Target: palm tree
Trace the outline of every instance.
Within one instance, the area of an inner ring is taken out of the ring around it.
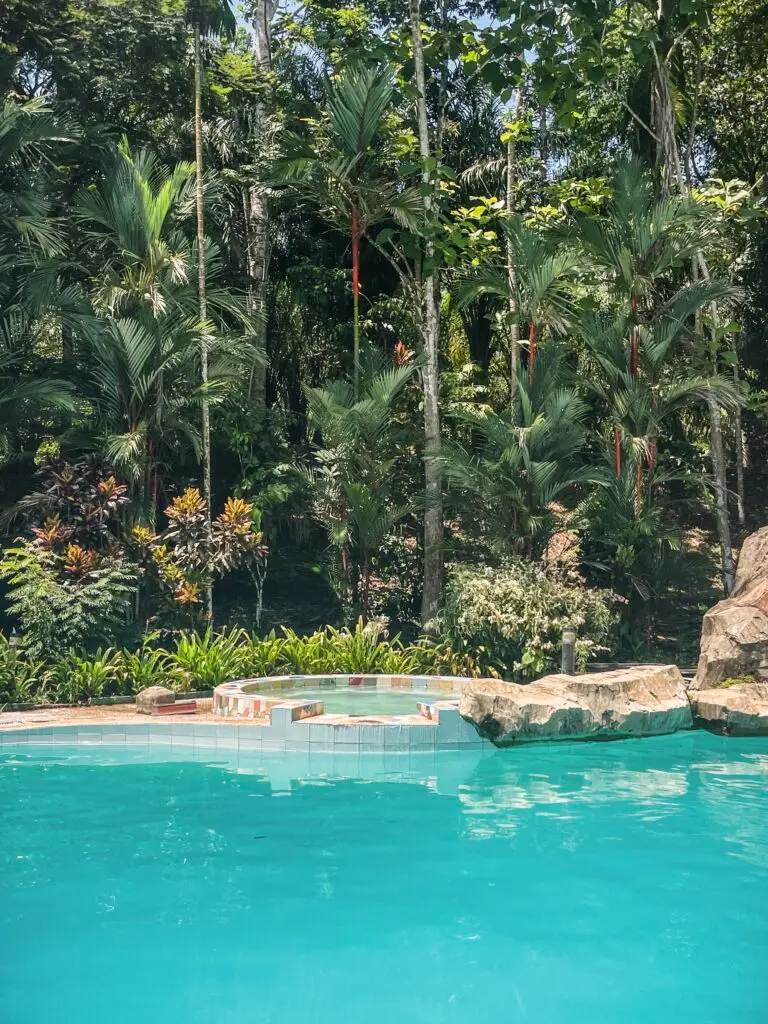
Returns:
[[[12,446],[10,442],[13,434],[23,423],[28,429],[31,419],[53,413],[73,413],[77,406],[75,393],[71,383],[46,374],[42,360],[26,354],[22,338],[28,327],[23,312],[17,318],[13,312],[4,309],[0,321],[0,446],[3,450],[3,457],[7,458]]]
[[[237,370],[223,352],[212,364],[209,379],[205,387],[199,381],[200,326],[195,318],[176,314],[157,319],[145,311],[128,318],[110,319],[92,339],[89,352],[89,372],[86,388],[103,441],[105,454],[130,484],[135,504],[135,514],[146,521],[154,522],[158,500],[161,467],[186,447],[199,457],[201,445],[199,413],[203,399],[222,401]]]
[[[353,65],[337,81],[329,84],[326,91],[328,117],[326,137],[320,135],[313,146],[294,135],[288,137],[288,155],[277,164],[276,180],[283,185],[288,185],[317,207],[323,219],[350,237],[352,254],[353,338],[354,379],[358,379],[360,371],[359,274],[359,242],[374,225],[392,217],[402,226],[416,230],[423,202],[417,189],[404,189],[381,175],[375,165],[373,144],[380,132],[384,115],[391,104],[394,92],[394,81],[389,67]]]
[[[224,392],[224,381],[232,376],[235,362],[262,358],[255,348],[235,335],[228,325],[248,327],[248,318],[239,296],[217,283],[224,271],[217,247],[208,242],[205,267],[208,310],[217,320],[199,318],[198,260],[181,228],[193,198],[194,164],[182,161],[169,171],[151,152],[132,153],[125,139],[107,168],[102,185],[82,191],[77,198],[76,215],[88,235],[101,266],[93,302],[102,319],[88,341],[94,365],[90,391],[96,417],[110,455],[130,477],[142,513],[153,519],[162,451],[176,448],[184,437],[198,458],[204,451],[205,432],[193,427],[189,417]],[[219,354],[215,372],[201,371],[201,359],[213,347],[220,353],[226,344],[230,350],[225,365]]]
[[[56,145],[75,140],[80,133],[73,123],[49,107],[43,100],[35,99],[20,103],[7,99],[0,107],[0,270],[5,270],[11,257],[26,256],[30,250],[48,257],[61,254],[63,245],[59,228],[52,216],[51,199],[45,188],[44,160],[54,154]]]
[[[39,99],[20,103],[7,99],[0,107],[0,437],[7,458],[11,435],[33,418],[75,411],[75,399],[73,386],[58,378],[36,343],[43,335],[55,342],[61,339],[63,330],[86,326],[89,309],[78,289],[62,283],[63,238],[53,215],[47,184],[46,165],[61,144],[78,138],[77,128]]]
[[[462,412],[462,424],[470,430],[470,443],[448,445],[443,458],[448,484],[459,496],[459,506],[485,529],[489,542],[500,551],[524,545],[530,556],[544,549],[558,521],[556,505],[586,484],[604,482],[604,472],[584,463],[587,406],[574,387],[566,382],[563,347],[554,341],[543,347],[533,381],[521,366],[518,371],[517,400],[506,412]]]
[[[169,171],[151,151],[132,152],[127,140],[123,138],[114,157],[107,166],[103,184],[80,190],[75,201],[75,216],[83,225],[100,263],[93,303],[102,315],[119,316],[146,309],[154,316],[161,316],[179,302],[179,295],[190,280],[192,257],[188,241],[179,224],[191,197],[194,164],[183,160]]]
[[[647,324],[641,324],[631,315],[612,320],[595,317],[584,318],[579,327],[589,355],[584,378],[587,388],[598,397],[613,426],[617,477],[623,474],[622,449],[626,447],[635,470],[635,496],[639,509],[642,502],[644,464],[652,474],[655,470],[659,442],[670,421],[684,410],[696,404],[708,405],[713,399],[727,408],[737,408],[740,398],[731,380],[718,375],[707,377],[686,368],[680,359],[671,359],[672,352],[681,348],[686,339],[693,338],[692,319],[696,311],[716,299],[732,293],[724,283],[710,281],[685,285],[659,307]]]
[[[356,617],[358,613],[367,619],[371,612],[371,575],[376,554],[380,551],[384,540],[411,509],[411,505],[396,501],[392,477],[397,461],[399,430],[396,418],[396,403],[416,368],[413,362],[390,368],[372,353],[360,365],[357,396],[354,383],[346,381],[331,382],[321,388],[306,388],[310,423],[321,435],[307,477],[311,488],[313,516],[325,529],[338,558],[332,576],[347,614]]]
[[[571,514],[570,522],[581,534],[582,563],[586,568],[608,576],[610,589],[624,598],[622,613],[630,637],[642,636],[647,645],[652,642],[656,597],[669,584],[673,555],[681,546],[680,534],[659,496],[665,497],[669,483],[685,478],[683,474],[655,467],[649,471],[645,488],[638,494],[636,475],[630,462],[624,461],[621,476],[616,477],[611,446],[606,448],[604,484],[590,492]]]
[[[639,341],[641,325],[652,317],[659,303],[659,296],[669,285],[670,273],[684,266],[701,245],[701,217],[692,203],[679,198],[655,199],[651,180],[640,161],[633,159],[621,163],[614,179],[612,200],[602,216],[585,216],[577,221],[573,235],[577,248],[600,272],[604,273],[629,321],[629,372],[634,379],[639,373]],[[621,476],[621,442],[618,424],[615,433],[616,476]]]
[[[478,273],[461,285],[458,302],[463,305],[482,295],[494,296],[503,300],[507,309],[514,308],[514,315],[528,324],[528,385],[532,387],[538,346],[544,334],[560,335],[566,331],[574,316],[573,288],[580,259],[574,251],[555,246],[536,232],[527,228],[519,217],[512,216],[502,221],[502,227],[507,239],[507,251],[512,251],[515,271],[511,276],[507,264],[487,264],[481,267]],[[514,398],[514,385],[510,389]]]

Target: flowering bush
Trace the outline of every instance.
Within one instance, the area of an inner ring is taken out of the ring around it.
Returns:
[[[444,635],[456,650],[468,650],[507,679],[533,678],[559,668],[562,629],[570,626],[577,631],[577,658],[582,669],[591,656],[610,650],[618,619],[615,596],[610,591],[588,588],[578,573],[546,570],[539,563],[515,560],[498,567],[456,566],[450,572],[441,624]]]
[[[178,605],[194,609],[200,607],[205,590],[217,578],[234,569],[243,568],[250,571],[258,587],[263,584],[267,553],[259,526],[259,514],[252,504],[241,498],[228,497],[223,511],[208,527],[207,504],[197,488],[190,487],[172,501],[165,512],[169,522],[168,528],[158,535],[145,526],[135,525],[131,532],[131,538],[138,551],[145,573],[156,581]]]

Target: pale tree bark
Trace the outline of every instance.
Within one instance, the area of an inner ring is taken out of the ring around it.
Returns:
[[[652,116],[657,148],[657,158],[662,190],[668,193],[672,179],[676,182],[681,195],[690,197],[690,170],[683,166],[677,141],[675,112],[670,85],[670,61],[675,47],[682,37],[678,38],[661,58],[656,47],[652,47],[656,67],[652,90]],[[726,593],[731,593],[735,574],[728,505],[727,466],[722,433],[722,409],[715,398],[709,398],[708,403],[713,483],[716,500],[716,520],[721,553],[722,574]],[[704,280],[710,280],[709,268],[703,252],[699,249],[694,258],[694,279],[699,273]],[[713,302],[710,306],[713,332],[717,329],[718,317],[717,305]],[[660,5],[660,30],[663,30],[663,10]],[[692,150],[692,140],[688,148],[688,158]]]
[[[736,462],[737,488],[737,510],[739,526],[743,528],[745,524],[744,474],[745,457],[741,415],[741,407],[739,406],[733,415],[734,439]],[[734,383],[738,389],[739,382],[738,355],[734,347],[734,354],[736,358],[733,368]]]
[[[712,396],[708,401],[710,416],[710,434],[714,484],[716,499],[716,512],[720,539],[723,550],[722,561],[725,588],[728,594],[732,591],[735,572],[730,537],[730,526],[727,502],[727,490],[724,484],[726,477],[726,463],[722,432],[722,417],[720,405]]]
[[[439,391],[439,283],[435,271],[428,268],[421,281],[421,330],[425,359],[422,371],[425,435],[424,570],[421,615],[422,624],[428,628],[439,612],[442,588],[444,530],[442,496],[442,474],[439,459],[441,445]],[[427,109],[425,66],[419,0],[409,0],[417,96],[418,130],[420,155],[424,164],[422,179],[425,186],[431,186],[434,180],[426,162],[432,157]],[[427,220],[431,221],[433,213],[432,195],[428,193],[424,199]],[[434,255],[434,246],[428,239],[425,245],[425,257],[429,267]]]
[[[194,119],[196,178],[195,188],[196,200],[198,254],[198,282],[199,320],[204,324],[207,320],[203,172],[202,105],[202,79],[201,26],[196,25],[194,31],[194,68],[195,72]],[[207,535],[210,542],[212,529],[211,456],[210,408],[205,391],[202,398],[202,453],[203,491],[206,502]],[[207,326],[201,341],[201,381],[205,390],[209,379]],[[210,622],[213,614],[212,585],[207,585],[206,590],[206,611]]]
[[[515,250],[511,237],[507,237],[506,249],[507,273],[509,289],[508,307],[510,320],[509,334],[510,384],[510,399],[513,403],[517,393],[518,375],[520,360],[520,341],[517,297],[517,271]],[[506,212],[511,218],[515,211],[515,188],[517,176],[516,161],[516,138],[513,130],[507,143],[506,152]],[[516,90],[514,99],[512,124],[516,125],[519,121],[522,113],[523,89],[522,83]]]
[[[246,189],[244,196],[244,206],[247,268],[249,280],[246,297],[247,308],[256,325],[256,341],[261,350],[266,351],[266,328],[265,303],[269,264],[270,246],[269,224],[270,214],[268,197],[264,188],[255,182]],[[278,5],[278,0],[256,0],[252,9],[252,21],[254,32],[254,44],[257,66],[263,77],[272,73],[272,26]],[[250,396],[258,413],[262,415],[266,405],[266,361],[260,359],[251,372]],[[256,120],[261,145],[266,133],[267,115],[260,101],[256,107]]]

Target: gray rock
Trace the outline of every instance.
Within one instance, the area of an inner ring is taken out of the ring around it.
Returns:
[[[752,675],[768,680],[768,526],[748,536],[741,550],[732,594],[709,610],[704,616],[697,673],[691,687],[692,691],[717,687],[724,679]]]
[[[658,666],[651,665],[579,676],[551,675],[527,685],[507,683],[497,680],[474,680],[464,689],[459,710],[463,717],[474,724],[480,735],[501,747],[521,742],[659,735],[693,727],[692,716],[683,678],[676,665]]]
[[[726,688],[691,691],[690,698],[695,723],[711,730],[728,735],[768,735],[768,684],[752,683],[754,684],[739,684]]]
[[[176,695],[174,691],[161,686],[152,686],[140,691],[136,696],[136,712],[142,714],[152,714],[154,709],[160,706],[167,705],[175,703]]]

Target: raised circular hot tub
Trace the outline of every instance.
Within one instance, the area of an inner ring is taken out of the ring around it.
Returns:
[[[419,714],[419,705],[430,700],[458,699],[469,679],[460,677],[434,676],[400,676],[336,674],[332,675],[296,675],[240,680],[220,685],[214,691],[213,712],[220,717],[252,719],[266,717],[272,707],[287,701],[298,701],[322,704],[322,709],[314,712],[352,716],[409,715]]]

